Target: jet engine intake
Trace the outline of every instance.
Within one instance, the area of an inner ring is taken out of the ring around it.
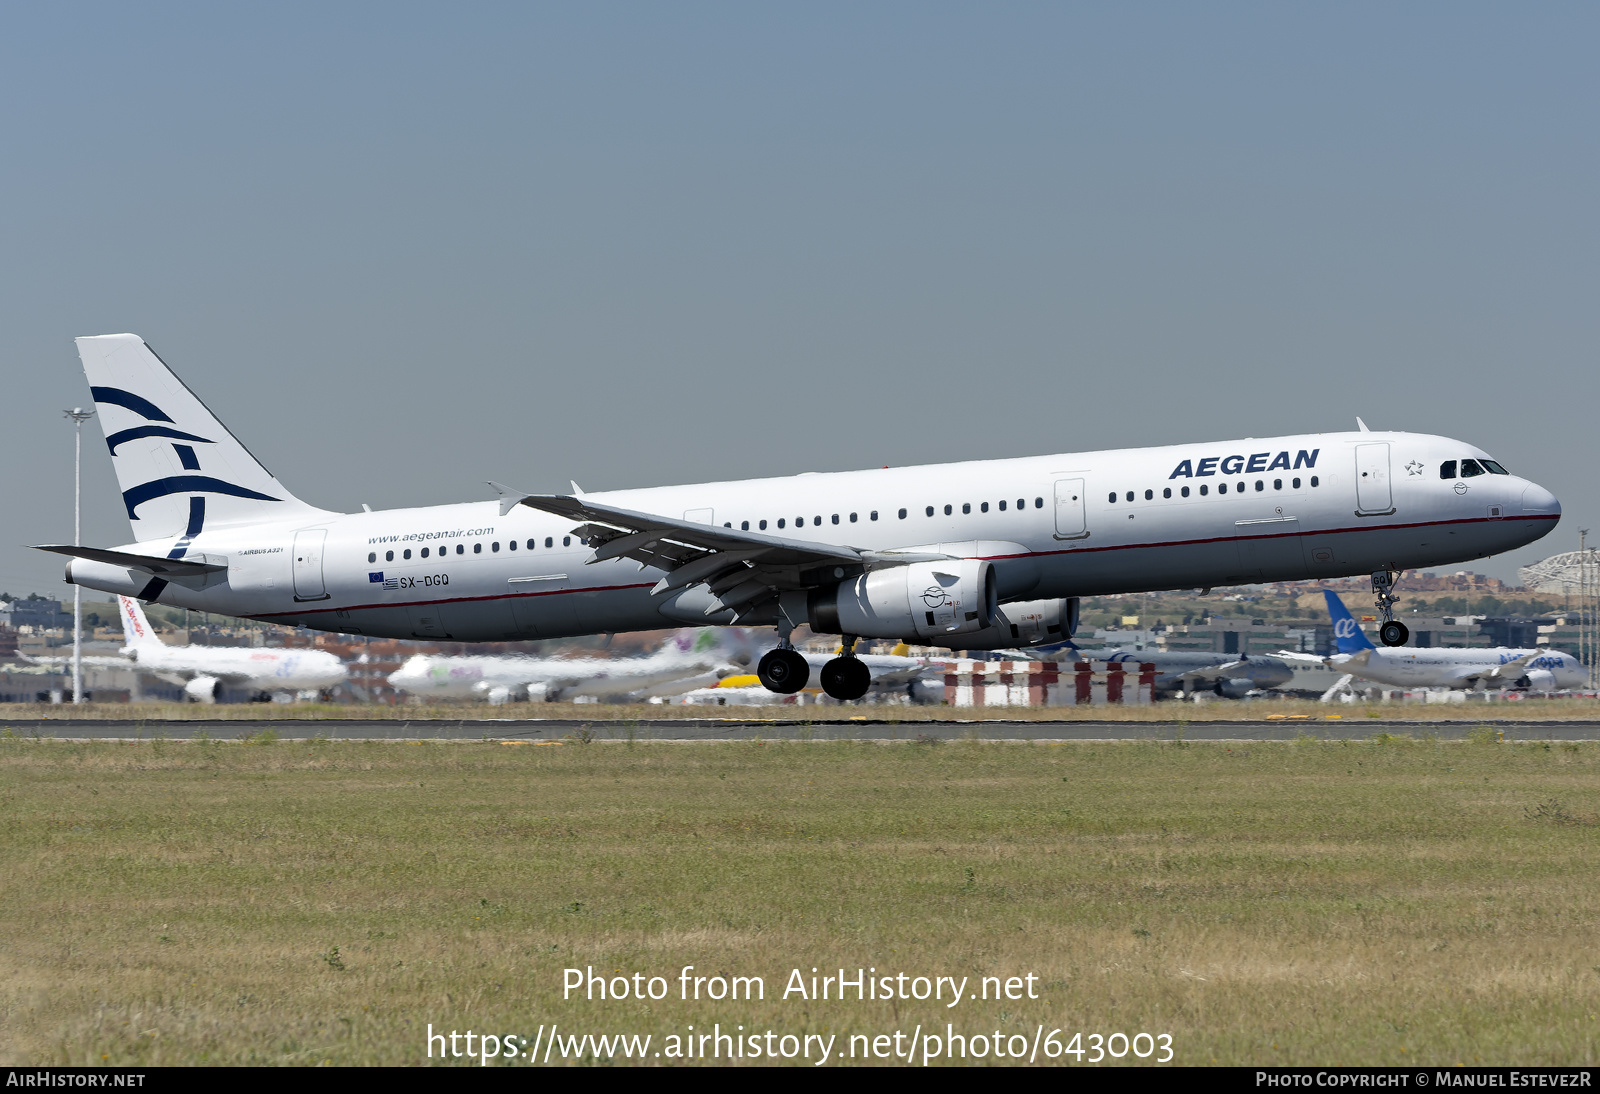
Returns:
[[[223,683],[219,679],[205,676],[197,676],[186,682],[184,686],[184,694],[188,701],[206,704],[215,704],[220,695]]]
[[[1554,692],[1557,687],[1554,673],[1546,669],[1531,669],[1515,683],[1517,687],[1539,692]]]
[[[997,582],[991,562],[980,559],[951,559],[876,570],[809,593],[807,605],[810,626],[814,631],[874,638],[921,639],[941,645],[946,637],[979,631],[993,626],[998,610]]]

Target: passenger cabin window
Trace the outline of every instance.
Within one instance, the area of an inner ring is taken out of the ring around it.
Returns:
[[[836,513],[831,515],[831,523],[834,525],[838,525],[840,522],[840,515]],[[819,520],[820,523],[820,517]]]
[[[1187,485],[1180,488],[1180,493],[1182,497],[1186,498],[1190,496],[1190,489]]]
[[[553,547],[553,537],[546,537],[543,545],[547,548]]]
[[[1199,488],[1199,492],[1201,496],[1206,496],[1208,493],[1208,485],[1201,485]]]
[[[1218,494],[1226,494],[1228,491],[1228,485],[1225,481],[1218,484]]]
[[[376,562],[376,552],[369,552],[368,560],[370,564]]]
[[[425,547],[420,550],[420,557],[425,559],[429,557],[430,549]]]
[[[983,502],[980,506],[980,511],[986,514],[989,510],[989,502]]]
[[[858,514],[854,512],[849,514],[849,521],[852,523],[858,523]]]
[[[1273,482],[1273,486],[1274,490],[1281,490],[1283,486],[1281,479],[1275,479]]]
[[[1301,489],[1301,479],[1297,477],[1292,480],[1292,489]]]
[[[500,549],[500,545],[499,541],[493,541],[491,545],[491,552],[498,553]]]
[[[821,515],[816,515],[813,519],[814,526],[821,526],[823,522],[823,519]],[[837,519],[835,516],[835,523],[837,523]]]
[[[412,551],[409,549],[405,549],[402,553],[403,559],[409,560],[412,555]]]
[[[870,521],[877,521],[879,517],[878,511],[875,510],[870,512],[869,517]]]
[[[1311,476],[1309,482],[1311,487],[1315,488],[1319,486],[1319,476]]]
[[[513,540],[508,541],[508,548],[514,552],[517,548],[517,541]]]
[[[749,521],[741,521],[741,530],[748,531],[749,529]]]
[[[571,536],[564,536],[562,539],[563,546],[570,546],[571,540]]]
[[[1257,480],[1255,484],[1255,488],[1257,492],[1262,492],[1264,489],[1264,482],[1261,480]]]
[[[1006,511],[1007,507],[1007,500],[1000,500],[998,503],[998,507],[1000,511]]]
[[[1165,489],[1164,487],[1163,494],[1164,499],[1170,499],[1172,496],[1172,491],[1170,487]]]
[[[963,503],[962,508],[963,514],[970,515],[971,511],[971,503]]]
[[[927,506],[926,509],[926,516],[930,518],[935,515],[935,510],[933,506]]]
[[[1131,502],[1135,500],[1135,495],[1133,491],[1128,491],[1126,494],[1126,501]]]
[[[908,511],[904,508],[898,509],[898,519],[906,519]]]
[[[1035,502],[1035,507],[1042,509],[1044,505],[1044,499],[1041,497],[1036,497]]]
[[[482,546],[481,542],[473,544],[473,552],[476,554],[482,554]]]
[[[953,515],[953,506],[947,503],[944,507],[944,515],[948,516]]]
[[[786,520],[783,518],[779,518],[777,522],[777,529],[784,529],[786,526]]]
[[[1144,496],[1145,500],[1153,500],[1153,490],[1149,489],[1145,489]]]
[[[1108,495],[1108,503],[1114,504],[1117,500],[1117,496],[1116,492],[1110,492]]]
[[[763,531],[767,529],[767,521],[764,519],[758,522],[758,528]]]
[[[394,552],[390,550],[386,552],[385,557],[386,561],[392,562],[394,559]]]

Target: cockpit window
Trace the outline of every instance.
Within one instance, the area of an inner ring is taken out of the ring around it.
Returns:
[[[1449,460],[1441,463],[1440,468],[1440,479],[1453,479],[1457,477],[1457,461],[1453,460]]]
[[[1465,459],[1461,461],[1460,474],[1462,478],[1479,476],[1486,473],[1476,460],[1470,459]]]
[[[1510,474],[1501,465],[1494,461],[1485,459],[1480,461],[1483,467],[1492,474],[1505,475]]]

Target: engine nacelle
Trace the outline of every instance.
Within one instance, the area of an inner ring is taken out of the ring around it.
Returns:
[[[1214,693],[1221,697],[1232,699],[1243,699],[1252,691],[1257,689],[1257,685],[1254,680],[1247,678],[1235,678],[1223,679],[1219,678],[1213,686]]]
[[[1557,687],[1554,673],[1546,669],[1534,669],[1529,671],[1515,683],[1517,687],[1540,692],[1554,692]]]
[[[214,704],[220,695],[223,683],[218,679],[204,676],[198,676],[185,682],[184,689],[185,698],[189,701],[206,704]]]
[[[993,565],[983,559],[952,559],[876,570],[807,594],[807,617],[812,630],[870,638],[892,638],[944,644],[950,636],[968,634],[993,626],[999,605]]]
[[[1077,628],[1079,612],[1079,598],[1028,601],[1009,603],[999,606],[993,627],[963,637],[964,648],[989,650],[1049,645],[1062,642],[1072,637]]]

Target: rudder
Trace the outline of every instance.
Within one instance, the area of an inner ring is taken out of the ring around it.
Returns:
[[[185,545],[207,527],[319,516],[325,512],[294,498],[136,334],[77,337],[76,343],[111,455],[126,509],[137,541],[183,538]]]
[[[1341,600],[1334,592],[1325,590],[1325,596],[1330,617],[1337,650],[1341,653],[1352,654],[1375,648]]]

